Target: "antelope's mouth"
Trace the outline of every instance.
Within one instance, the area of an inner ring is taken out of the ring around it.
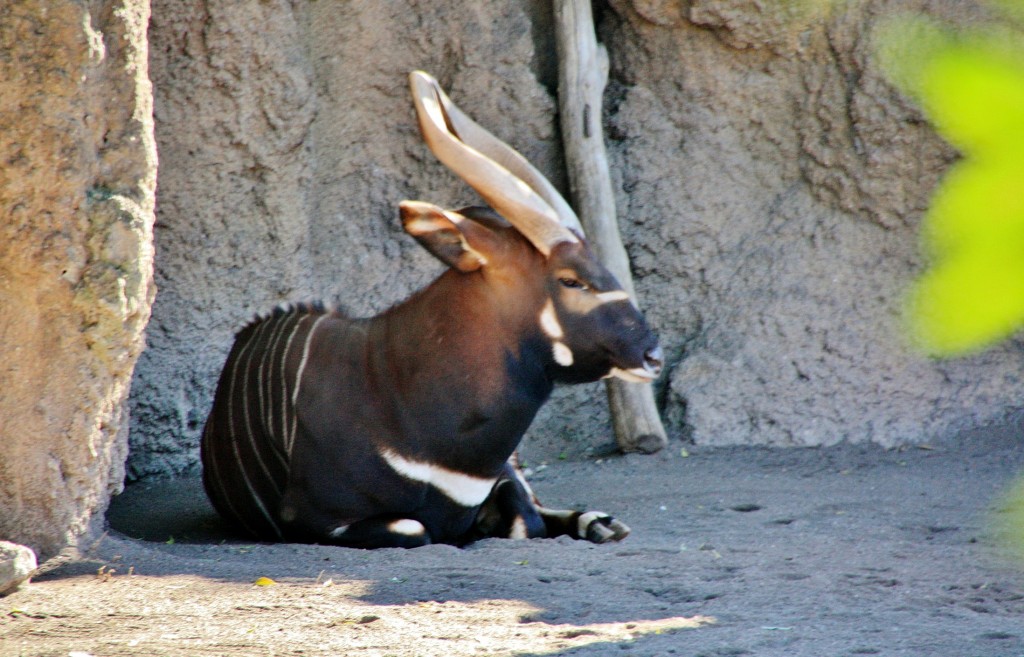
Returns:
[[[616,377],[626,381],[638,383],[648,383],[656,379],[660,374],[662,370],[663,360],[663,352],[660,346],[647,350],[644,355],[644,361],[643,366],[626,369],[615,367],[611,369],[607,377]]]

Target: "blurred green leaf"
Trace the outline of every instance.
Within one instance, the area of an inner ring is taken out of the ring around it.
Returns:
[[[976,350],[1009,336],[1024,323],[1024,35],[1008,23],[955,32],[928,19],[905,17],[893,20],[878,30],[877,58],[893,82],[916,100],[941,135],[960,150],[965,159],[951,167],[934,196],[922,224],[922,243],[931,265],[910,291],[908,307],[909,328],[916,343],[935,355],[957,355]]]

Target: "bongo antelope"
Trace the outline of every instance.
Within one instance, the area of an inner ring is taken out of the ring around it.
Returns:
[[[421,130],[430,149],[495,209],[472,207],[456,211],[413,200],[399,204],[404,230],[450,268],[430,285],[379,316],[357,320],[318,305],[296,305],[255,321],[238,334],[223,370],[201,442],[204,487],[218,512],[257,539],[303,541],[357,547],[413,547],[435,542],[459,545],[487,536],[523,538],[566,534],[595,542],[624,539],[630,529],[602,512],[553,511],[540,505],[516,466],[514,449],[556,382],[587,382],[610,376],[646,383],[660,374],[662,355],[655,336],[616,279],[598,261],[582,237],[575,214],[549,182],[519,154],[460,112],[430,75],[414,71],[410,79]]]

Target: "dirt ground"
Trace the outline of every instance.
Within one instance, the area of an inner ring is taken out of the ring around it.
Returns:
[[[1016,657],[1024,655],[1024,572],[1000,553],[992,518],[999,516],[998,496],[1024,465],[1024,428],[963,435],[955,442],[891,451],[868,446],[783,450],[744,448],[682,450],[678,442],[662,455],[618,457],[549,465],[531,476],[538,495],[554,506],[584,505],[605,510],[632,525],[633,535],[620,544],[597,546],[565,539],[524,541],[486,540],[463,550],[438,545],[414,550],[363,551],[310,545],[255,545],[224,536],[195,478],[131,487],[111,507],[108,535],[79,553],[54,562],[25,589],[0,600],[0,656],[233,655],[276,656],[344,655],[414,657],[479,655],[780,656],[911,655],[917,657]]]

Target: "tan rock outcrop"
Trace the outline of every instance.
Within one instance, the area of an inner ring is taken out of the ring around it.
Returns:
[[[121,0],[85,4],[68,1],[6,3],[0,10],[0,386],[0,537],[32,547],[44,560],[84,533],[122,483],[127,446],[125,402],[152,299],[152,231],[156,169],[147,63],[148,1]]]

